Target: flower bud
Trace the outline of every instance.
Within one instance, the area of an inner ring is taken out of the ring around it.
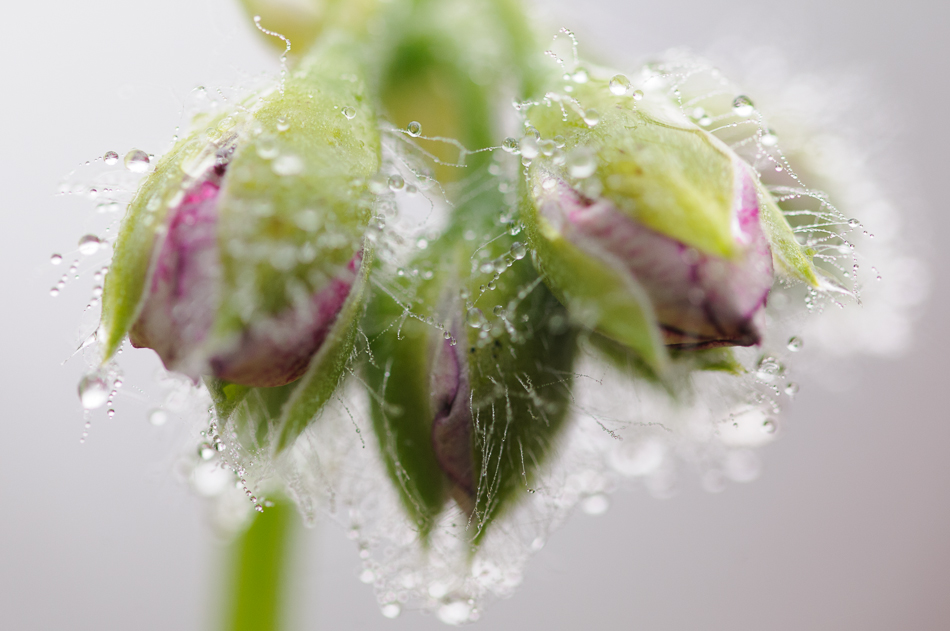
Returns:
[[[611,92],[606,82],[592,80],[574,87],[569,109],[555,92],[526,112],[526,121],[545,138],[563,137],[561,158],[538,155],[528,167],[525,221],[538,265],[546,282],[580,322],[634,350],[656,370],[664,370],[668,348],[691,349],[756,345],[761,341],[765,307],[775,270],[802,269],[807,281],[815,278],[811,264],[791,235],[791,230],[747,164],[713,136],[691,123],[660,95],[639,99]]]
[[[285,40],[292,44],[291,53],[305,52],[324,31],[334,28],[341,28],[356,32],[362,30],[368,21],[378,8],[379,0],[240,0],[247,14],[255,19],[259,24],[259,31],[268,43],[282,50],[286,48]]]
[[[362,270],[367,264],[362,235],[371,215],[371,199],[364,182],[378,169],[380,148],[375,118],[365,96],[358,65],[349,46],[334,40],[305,58],[281,86],[234,111],[202,123],[201,129],[177,144],[142,182],[123,222],[104,289],[100,338],[104,343],[104,359],[110,358],[128,332],[133,346],[154,348],[168,369],[193,377],[208,376],[249,387],[273,387],[291,383],[323,364],[322,375],[311,375],[301,387],[318,378],[336,384],[343,366],[339,358],[349,355],[362,289]]]
[[[498,238],[496,226],[490,224],[472,241],[463,240],[458,225],[430,247],[426,258],[416,261],[416,268],[435,272],[431,280],[401,281],[398,289],[379,293],[370,304],[364,328],[371,341],[374,364],[367,366],[367,382],[372,393],[374,427],[389,471],[408,511],[425,536],[450,496],[471,518],[473,540],[478,541],[489,524],[527,490],[554,443],[566,417],[577,335],[559,301],[546,289],[525,257],[525,247],[508,234]],[[474,244],[481,243],[485,258],[476,257]],[[486,213],[464,207],[459,215]]]

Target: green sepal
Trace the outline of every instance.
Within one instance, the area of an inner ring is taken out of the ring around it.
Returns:
[[[139,315],[153,271],[153,261],[161,247],[169,209],[178,203],[193,180],[192,165],[212,163],[218,146],[201,133],[195,132],[180,141],[164,156],[159,160],[155,168],[142,182],[129,205],[120,227],[111,263],[103,285],[101,320],[98,335],[103,363],[112,358]],[[216,126],[221,116],[210,122]]]
[[[435,413],[432,408],[431,383],[431,366],[436,344],[442,341],[431,326],[411,316],[407,309],[436,303],[439,291],[438,281],[427,283],[421,288],[401,279],[385,279],[377,284],[373,297],[369,302],[363,324],[363,329],[369,341],[369,358],[363,370],[369,397],[373,427],[388,474],[408,515],[417,528],[423,545],[427,544],[429,535],[448,498],[448,487],[432,446],[432,424]]]
[[[814,287],[820,286],[819,274],[814,265],[813,260],[797,241],[795,235],[784,214],[771,194],[756,177],[757,191],[760,203],[760,222],[771,246],[773,263],[777,271],[787,278],[794,278]]]

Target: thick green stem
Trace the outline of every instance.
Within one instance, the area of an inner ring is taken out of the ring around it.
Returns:
[[[284,602],[283,589],[287,579],[287,566],[290,538],[293,525],[294,508],[289,502],[280,502],[254,516],[251,525],[232,545],[233,558],[228,589],[228,614],[223,627],[223,631],[279,631],[286,622],[282,606]]]

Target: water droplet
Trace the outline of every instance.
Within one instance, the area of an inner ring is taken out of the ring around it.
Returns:
[[[408,124],[407,129],[408,134],[412,137],[419,137],[422,132],[422,127],[420,122],[413,121]]]
[[[600,119],[600,115],[598,111],[592,108],[585,111],[583,117],[584,122],[589,126],[593,127],[599,123]]]
[[[519,144],[518,140],[512,137],[508,137],[503,141],[502,146],[503,150],[509,153],[519,153]]]
[[[471,612],[471,606],[467,601],[459,600],[444,604],[438,611],[437,615],[440,621],[447,624],[458,625],[470,620]]]
[[[803,343],[802,339],[796,336],[792,336],[787,343],[787,347],[789,351],[795,352],[799,351],[802,347]]]
[[[199,457],[203,460],[207,461],[214,457],[215,451],[210,443],[206,442],[202,442],[198,447],[197,452]]]
[[[619,96],[624,95],[630,86],[630,82],[626,76],[622,74],[618,74],[611,78],[609,84],[609,88],[612,94]]]
[[[62,261],[63,257],[59,254],[53,254],[50,258],[50,260],[51,264],[55,265],[59,265]]]
[[[279,154],[279,149],[275,138],[269,134],[263,134],[258,137],[256,144],[256,151],[259,157],[263,159],[268,160],[275,158]]]
[[[753,102],[746,95],[738,95],[733,101],[732,105],[735,115],[742,117],[748,117],[753,113],[754,109]]]
[[[762,134],[760,141],[763,146],[770,147],[775,146],[778,142],[778,138],[776,134],[773,130],[769,129]]]
[[[290,127],[289,122],[283,117],[278,117],[276,124],[278,131],[282,132],[287,131]]]
[[[493,309],[493,314],[498,317],[503,318],[507,316],[507,311],[504,307],[500,305],[496,305]]]
[[[774,434],[777,429],[777,425],[775,419],[768,418],[763,422],[762,429],[765,433],[770,434]]]
[[[356,117],[356,112],[355,108],[351,107],[346,107],[342,109],[342,113],[347,119],[351,120]]]
[[[80,239],[78,243],[80,253],[88,256],[96,253],[99,249],[102,243],[96,235],[87,234]]]
[[[359,577],[360,581],[366,584],[370,584],[374,582],[376,578],[375,573],[370,569],[364,569],[361,573]]]
[[[511,245],[510,252],[511,256],[516,260],[521,260],[526,256],[527,252],[527,248],[522,242],[516,242]]]
[[[565,161],[569,174],[573,177],[580,179],[584,179],[589,177],[596,171],[596,161],[594,152],[590,149],[585,147],[577,147],[570,152]]]
[[[533,160],[539,153],[540,149],[538,141],[533,135],[526,135],[521,140],[519,144],[520,152],[523,158],[524,159]]]
[[[483,312],[478,307],[471,307],[467,313],[467,321],[470,327],[477,329],[480,329],[489,322]]]
[[[853,218],[848,220],[848,225],[852,227],[856,227],[860,225],[860,221],[857,219]]]
[[[587,69],[579,68],[573,73],[572,79],[575,83],[584,84],[588,82],[589,76],[586,70]]]
[[[644,95],[643,91],[638,89],[633,92],[633,97],[635,101],[639,101],[643,99]]]
[[[125,154],[124,163],[127,169],[136,173],[143,173],[148,169],[149,163],[149,156],[143,150],[134,149]]]
[[[581,508],[583,512],[589,515],[600,515],[605,513],[609,507],[609,500],[604,494],[595,494],[584,499],[581,503]]]
[[[784,390],[789,397],[793,397],[796,393],[797,394],[800,388],[798,384],[791,382],[789,382],[786,386]]]
[[[428,245],[428,240],[424,238],[421,238],[417,240],[416,245],[418,249],[423,250],[427,249]]]
[[[168,418],[168,413],[161,409],[154,409],[148,413],[148,422],[154,426],[162,426],[167,422]]]
[[[543,140],[539,142],[539,148],[541,152],[544,156],[551,156],[557,148],[555,142],[552,140]]]
[[[103,159],[104,163],[110,166],[115,165],[118,161],[119,155],[113,151],[109,151],[104,154]]]
[[[397,603],[388,603],[382,606],[381,611],[382,615],[387,618],[393,619],[399,616],[401,612],[401,606]]]
[[[284,176],[291,176],[298,175],[303,172],[304,168],[303,160],[299,156],[292,154],[285,154],[276,158],[272,164],[272,169],[277,175]]]
[[[102,376],[96,373],[91,373],[83,377],[79,384],[78,391],[82,407],[88,410],[96,409],[104,405],[108,398],[109,388]]]
[[[400,175],[397,174],[390,177],[388,181],[388,185],[390,189],[395,192],[405,189],[405,182],[404,178]]]
[[[54,297],[58,296],[61,290],[59,287],[55,286],[51,288],[49,292],[52,297]]]
[[[774,381],[776,377],[782,373],[783,367],[775,358],[767,356],[761,359],[756,368],[756,377],[760,380],[766,382],[770,382]]]

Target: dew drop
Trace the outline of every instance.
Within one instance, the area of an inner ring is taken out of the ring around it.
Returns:
[[[848,225],[852,227],[856,227],[860,225],[860,221],[857,219],[853,218],[849,220],[848,221]]]
[[[148,413],[148,420],[151,425],[156,426],[162,426],[167,422],[168,418],[168,413],[161,409],[154,409]]]
[[[355,108],[351,107],[346,107],[342,109],[342,113],[348,120],[352,120],[356,116],[356,112]]]
[[[199,457],[203,460],[207,461],[214,457],[215,453],[216,453],[211,444],[207,442],[202,442],[198,447],[197,452]]]
[[[748,117],[754,112],[754,107],[750,98],[744,95],[738,95],[733,101],[732,105],[735,115],[742,117]]]
[[[644,95],[643,91],[638,89],[633,92],[633,97],[635,101],[639,101],[643,99]]]
[[[263,134],[257,140],[256,147],[256,151],[259,157],[263,159],[268,160],[275,158],[279,154],[279,149],[275,138],[268,134]]]
[[[98,373],[91,373],[83,377],[78,386],[78,391],[82,407],[88,410],[96,409],[104,405],[108,398],[109,388],[104,379]]]
[[[137,173],[143,173],[148,169],[149,163],[149,156],[144,151],[137,149],[133,149],[126,154],[124,160],[125,167],[130,171]]]
[[[96,253],[99,249],[102,243],[96,235],[87,234],[80,239],[78,243],[80,253],[88,256]]]
[[[370,569],[364,569],[361,573],[359,577],[360,581],[366,584],[370,584],[374,582],[376,578],[375,573]]]
[[[756,377],[763,382],[772,382],[782,371],[782,367],[775,358],[769,357],[764,357],[758,364],[756,370]]]
[[[59,287],[55,286],[50,289],[49,294],[50,292],[50,296],[55,297],[59,295],[60,291],[61,291]]]
[[[471,307],[467,313],[467,321],[470,327],[477,329],[480,329],[489,322],[483,312],[478,307]]]
[[[760,141],[763,146],[770,147],[775,146],[778,142],[778,138],[776,134],[773,130],[769,129],[762,134]]]
[[[589,76],[586,70],[582,68],[578,68],[573,74],[572,79],[575,83],[584,84],[588,82]]]
[[[624,95],[630,86],[630,82],[626,76],[622,74],[617,74],[610,79],[609,88],[612,94],[619,96]]]
[[[60,254],[53,254],[50,258],[50,262],[54,265],[58,265],[62,262],[63,258]]]
[[[467,601],[457,600],[443,605],[438,611],[437,615],[440,621],[447,624],[458,625],[470,620],[471,614],[471,606]]]
[[[519,144],[520,152],[523,158],[530,160],[534,159],[539,153],[540,149],[538,141],[533,135],[526,135],[521,140]]]
[[[602,515],[609,509],[609,500],[604,494],[595,494],[584,499],[581,504],[581,508],[583,512],[589,515]]]
[[[512,137],[508,137],[503,141],[502,146],[503,150],[509,153],[519,153],[519,144],[518,140]]]
[[[105,164],[110,166],[115,165],[118,161],[119,157],[117,153],[113,151],[109,151],[104,154],[103,159]]]
[[[514,242],[510,249],[510,253],[512,257],[516,260],[521,260],[526,256],[527,252],[527,248],[523,243],[519,242]]]
[[[585,111],[583,117],[584,122],[591,127],[595,126],[599,123],[600,119],[600,115],[598,111],[592,108]]]
[[[420,122],[413,121],[408,124],[407,129],[408,134],[412,137],[419,137],[422,132],[422,127]]]
[[[799,385],[795,383],[791,382],[786,385],[784,391],[788,396],[792,397],[799,392]]]
[[[393,619],[399,616],[401,612],[401,606],[397,603],[388,603],[382,606],[381,611],[382,615],[386,618]]]
[[[573,177],[580,179],[584,179],[589,177],[596,171],[596,159],[593,151],[585,147],[577,147],[570,152],[565,161],[569,174]]]
[[[803,340],[795,335],[788,340],[787,347],[789,351],[796,352],[798,351],[803,347]]]
[[[304,168],[303,160],[299,156],[292,154],[285,154],[276,158],[272,164],[272,169],[277,175],[284,176],[291,176],[298,175],[303,172]]]
[[[389,178],[388,183],[390,190],[397,192],[403,190],[405,187],[405,180],[401,175],[395,174]]]
[[[762,429],[764,433],[770,434],[774,434],[777,429],[777,425],[775,419],[768,418],[763,422]]]
[[[278,131],[282,132],[287,131],[290,127],[289,122],[283,117],[278,117],[276,124]]]

